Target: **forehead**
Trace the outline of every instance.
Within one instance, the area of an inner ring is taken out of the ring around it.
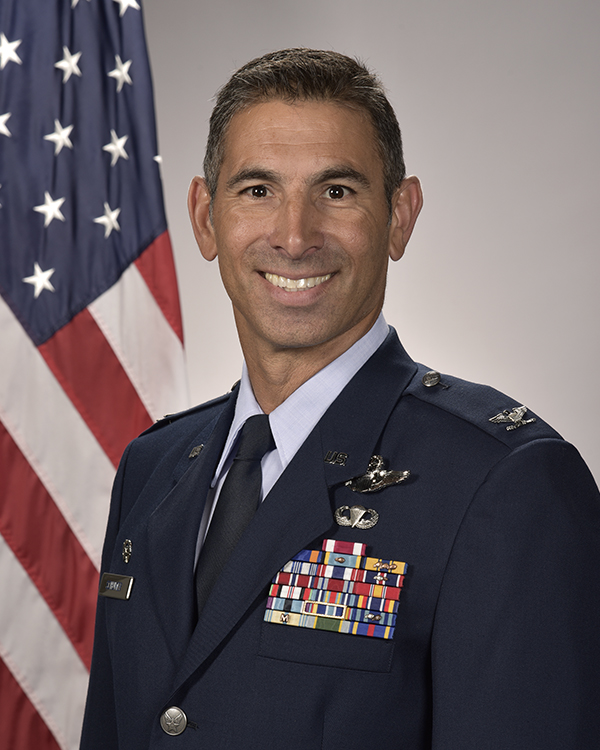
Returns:
[[[338,103],[315,101],[302,101],[288,103],[276,99],[255,104],[237,113],[231,120],[224,139],[224,152],[221,170],[230,173],[257,163],[272,168],[279,162],[286,160],[306,170],[323,168],[326,163],[343,163],[359,169],[383,176],[382,164],[377,147],[374,129],[367,112]]]

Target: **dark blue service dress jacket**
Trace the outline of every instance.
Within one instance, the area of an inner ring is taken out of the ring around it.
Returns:
[[[576,450],[540,419],[516,427],[489,418],[519,405],[496,390],[443,376],[441,385],[426,387],[421,380],[426,370],[409,359],[393,331],[330,407],[259,508],[214,588],[198,623],[194,625],[194,554],[204,502],[233,417],[236,392],[158,423],[126,448],[115,483],[101,571],[135,578],[129,600],[99,597],[92,671],[81,746],[83,750],[265,750],[591,750],[600,747],[600,503],[596,485]],[[273,624],[264,620],[270,581],[302,549],[320,549],[324,538],[366,544],[368,555],[408,563],[392,639]],[[387,469],[412,472],[408,480],[369,494],[355,493],[344,482],[364,474],[373,455],[383,456]],[[336,524],[335,509],[359,504],[378,513],[377,525],[363,530]],[[173,737],[161,729],[160,714],[172,705],[186,712],[188,727]],[[132,542],[129,562],[122,557],[124,540]]]

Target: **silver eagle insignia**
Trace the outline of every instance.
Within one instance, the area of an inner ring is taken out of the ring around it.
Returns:
[[[526,406],[519,406],[510,410],[506,409],[488,420],[491,422],[497,424],[508,423],[506,430],[511,431],[516,429],[524,425],[536,422],[536,418],[533,417],[528,419],[524,418],[528,410]]]
[[[375,455],[370,458],[366,473],[345,482],[345,486],[350,487],[353,491],[361,493],[375,492],[390,486],[398,484],[406,480],[410,475],[410,470],[402,471],[386,470],[384,467],[384,460],[382,456]]]

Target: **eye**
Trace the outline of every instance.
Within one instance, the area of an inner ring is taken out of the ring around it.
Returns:
[[[249,187],[246,191],[254,198],[262,198],[267,197],[268,193],[268,188],[264,185],[256,185]]]
[[[345,197],[349,194],[350,190],[344,186],[338,185],[334,185],[327,188],[326,193],[327,197],[333,200],[339,200]]]

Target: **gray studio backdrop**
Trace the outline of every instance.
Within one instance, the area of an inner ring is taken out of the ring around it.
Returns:
[[[241,362],[230,306],[219,282],[217,264],[203,262],[193,240],[185,207],[187,187],[193,175],[200,173],[212,96],[232,70],[249,59],[282,46],[330,48],[361,58],[382,75],[402,127],[408,170],[422,179],[426,203],[404,259],[390,267],[385,313],[413,357],[441,371],[498,387],[541,415],[579,449],[600,480],[600,446],[597,435],[600,416],[599,277],[598,243],[600,152],[597,144],[600,127],[598,32],[600,25],[600,3],[593,0],[336,0],[145,0],[144,9],[154,83],[167,210],[181,290],[192,403],[224,393],[239,377]]]

